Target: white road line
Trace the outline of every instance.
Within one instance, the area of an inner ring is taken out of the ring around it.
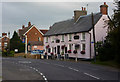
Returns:
[[[44,78],[45,78],[44,74],[43,77]]]
[[[36,71],[38,71],[37,68]]]
[[[30,68],[32,68],[31,66]]]
[[[62,67],[66,67],[65,66],[57,64],[54,64],[54,65]]]
[[[47,78],[44,78],[44,80],[47,80]]]
[[[80,70],[75,69],[71,67],[67,67],[70,69],[78,72]]]
[[[80,70],[74,69],[73,70],[78,72]]]
[[[73,70],[73,68],[69,67],[68,68]]]
[[[39,74],[44,75],[42,73]]]
[[[94,78],[97,79],[101,79],[97,77],[87,73],[84,73],[84,74]]]

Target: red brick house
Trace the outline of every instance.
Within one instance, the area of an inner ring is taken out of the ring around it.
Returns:
[[[38,29],[35,25],[31,25],[31,22],[28,22],[28,26],[26,28],[23,24],[22,29],[20,29],[19,28],[18,33],[20,37],[20,38],[23,42],[24,43],[26,44],[26,54],[27,52],[27,51],[38,50],[43,50],[44,49],[43,44],[44,39],[43,36],[48,30],[42,30]]]
[[[7,37],[7,33],[2,33],[2,37],[0,39],[0,50],[3,51],[4,51],[8,44],[10,39]]]

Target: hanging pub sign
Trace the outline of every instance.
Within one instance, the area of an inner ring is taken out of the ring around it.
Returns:
[[[75,39],[79,39],[79,35],[75,35],[74,38]]]

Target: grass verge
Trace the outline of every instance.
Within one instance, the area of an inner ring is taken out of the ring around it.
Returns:
[[[116,63],[117,62],[110,60],[112,61],[101,61],[97,60],[96,62],[93,61],[90,63],[95,64],[102,65],[112,67],[119,69],[120,69],[120,64]]]

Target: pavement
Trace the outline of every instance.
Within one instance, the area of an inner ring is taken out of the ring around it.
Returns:
[[[18,58],[3,58],[3,80],[9,80],[7,79],[14,80],[12,77],[16,77],[15,79],[31,79],[37,80],[41,78],[42,77],[38,76],[36,72],[40,72],[38,73],[44,78],[42,79],[46,81],[55,80],[79,80],[77,81],[83,80],[92,81],[94,80],[98,82],[100,81],[109,80],[116,81],[120,80],[119,70],[111,68],[101,66],[88,63],[80,62],[63,61],[53,60],[49,60],[43,59],[45,60],[38,59],[34,59]],[[18,72],[17,68],[18,69],[23,71],[22,72]],[[34,70],[31,70],[32,68]],[[28,76],[31,75],[33,76]],[[29,69],[30,67],[31,69]],[[9,77],[10,75],[11,77]],[[25,66],[27,67],[24,67]]]

